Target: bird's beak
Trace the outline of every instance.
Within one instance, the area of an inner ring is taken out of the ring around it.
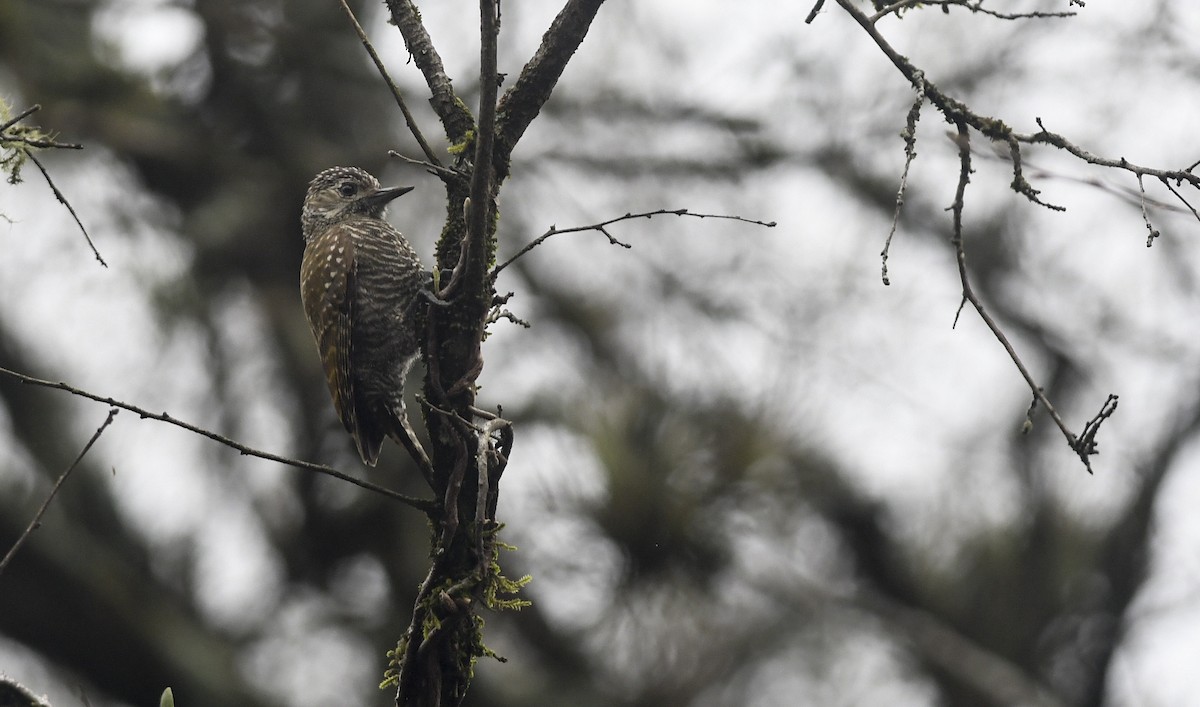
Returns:
[[[404,186],[400,187],[384,188],[362,198],[370,205],[376,207],[382,207],[394,199],[411,191],[416,187],[413,186]]]

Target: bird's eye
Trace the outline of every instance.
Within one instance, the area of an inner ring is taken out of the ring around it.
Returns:
[[[356,184],[347,182],[340,185],[338,189],[341,196],[346,197],[354,196],[358,189]]]

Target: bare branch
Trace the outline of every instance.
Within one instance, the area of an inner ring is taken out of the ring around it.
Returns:
[[[26,528],[0,562],[0,573],[1,575],[18,550],[40,525],[40,520],[62,485],[106,429],[112,422],[118,412],[117,408],[112,408],[105,419],[93,434],[72,463],[57,478],[46,498]]]
[[[941,6],[945,12],[951,7],[962,7],[973,13],[982,14],[1005,20],[1012,20],[1038,18],[1061,18],[1072,17],[1078,14],[1072,11],[1056,12],[1047,12],[1039,11],[1015,13],[1008,13],[1000,12],[983,7],[983,0],[901,0],[879,10],[876,14],[868,18],[873,25],[888,14],[895,14],[898,18],[903,10],[915,7],[928,6]]]
[[[41,109],[40,104],[35,104],[0,125],[0,143],[4,148],[13,150],[14,154],[4,159],[4,165],[12,170],[10,182],[18,181],[17,173],[23,160],[27,158],[32,161],[41,173],[59,202],[65,206],[78,226],[98,262],[104,267],[108,267],[71,204],[53,181],[44,165],[36,156],[33,149],[82,149],[82,145],[73,143],[63,143],[49,138],[36,129],[30,130],[21,128],[11,134],[5,132],[30,115]],[[7,104],[0,104],[6,109]]]
[[[436,513],[436,504],[430,501],[405,495],[364,480],[355,478],[328,466],[281,456],[252,448],[240,442],[173,417],[166,413],[154,413],[140,407],[108,397],[102,396],[77,388],[66,383],[43,380],[0,367],[0,373],[27,384],[61,390],[71,394],[135,413],[143,419],[151,419],[173,425],[205,437],[236,450],[243,455],[256,457],[333,477],[408,505],[427,514]]]
[[[1038,196],[1039,192],[1026,181],[1021,172],[1021,158],[1019,145],[1011,129],[1000,120],[980,117],[959,101],[945,94],[919,69],[893,48],[878,31],[869,18],[855,7],[851,0],[836,0],[867,33],[882,51],[909,81],[912,86],[923,93],[951,123],[964,123],[976,129],[990,139],[1008,144],[1012,155],[1014,177],[1010,187],[1035,203],[1056,210],[1065,210],[1061,207],[1041,201]]]
[[[1016,352],[1004,333],[988,313],[971,286],[962,235],[962,214],[965,191],[971,171],[970,128],[974,129],[993,142],[1007,146],[1012,163],[1013,177],[1010,187],[1034,203],[1056,210],[1064,208],[1040,200],[1038,191],[1029,184],[1022,172],[1022,145],[1046,144],[1065,151],[1088,164],[1122,170],[1134,174],[1138,182],[1140,207],[1149,235],[1147,245],[1151,244],[1158,233],[1149,220],[1144,183],[1144,176],[1157,177],[1200,221],[1200,215],[1175,187],[1185,183],[1200,189],[1200,176],[1192,172],[1198,162],[1183,170],[1164,170],[1140,166],[1122,158],[1114,159],[1097,156],[1073,144],[1063,136],[1047,131],[1039,118],[1037,122],[1040,131],[1029,135],[1017,133],[999,119],[979,116],[963,103],[945,94],[905,57],[899,54],[876,29],[875,23],[881,16],[918,4],[904,0],[882,9],[878,15],[869,17],[857,9],[852,0],[835,0],[856,21],[920,94],[924,95],[958,130],[951,138],[958,144],[961,167],[955,200],[951,208],[953,219],[953,243],[956,253],[963,298],[954,322],[969,301],[998,341],[1002,344],[1033,393],[1034,403],[1027,414],[1026,429],[1031,423],[1032,414],[1037,403],[1043,405],[1088,471],[1092,473],[1090,457],[1097,453],[1095,437],[1101,424],[1115,413],[1118,397],[1111,394],[1098,413],[1085,426],[1083,434],[1078,436],[1071,432]],[[924,3],[943,6],[960,5],[972,10],[972,4],[963,0],[946,0]],[[912,158],[906,143],[906,173]],[[1082,1],[1072,0],[1071,5],[1084,6]],[[820,8],[820,1],[812,14]]]
[[[1172,186],[1168,180],[1160,178],[1161,183],[1187,208],[1198,221],[1200,221],[1200,213],[1192,205],[1176,188]]]
[[[906,119],[906,126],[900,134],[905,143],[905,163],[897,193],[892,223],[881,254],[882,281],[885,286],[890,285],[887,264],[891,244],[897,228],[904,199],[910,167],[916,156],[916,125],[920,115],[920,111],[925,99],[922,79],[917,89],[917,93]]]
[[[511,291],[503,295],[495,294],[492,300],[491,308],[484,323],[485,329],[493,323],[506,319],[512,323],[527,329],[531,327],[530,323],[520,318],[503,306],[515,295]]]
[[[1063,150],[1090,164],[1128,171],[1134,175],[1151,176],[1164,181],[1169,180],[1179,184],[1186,182],[1200,190],[1200,175],[1193,174],[1190,167],[1185,170],[1164,170],[1140,166],[1122,158],[1112,159],[1098,156],[1073,144],[1061,135],[1047,131],[1040,117],[1034,119],[1041,131],[1031,134],[1011,133],[1010,137],[1017,142],[1029,144],[1048,144]]]
[[[442,122],[447,135],[452,144],[466,139],[474,128],[474,121],[468,110],[455,93],[450,79],[412,0],[386,0],[393,21],[400,31],[412,59],[424,76],[431,93],[430,103]]]
[[[414,117],[407,107],[399,88],[391,78],[379,56],[346,0],[340,0],[342,6],[363,45],[392,94],[405,119],[410,131],[430,163],[438,167],[442,166],[436,155],[424,138]]]
[[[1110,394],[1097,414],[1085,424],[1083,431],[1072,447],[1088,467],[1089,473],[1091,469],[1088,457],[1092,455],[1098,454],[1097,443],[1095,439],[1101,424],[1116,412],[1120,398],[1114,394]]]
[[[1158,230],[1154,228],[1150,221],[1146,205],[1146,197],[1142,174],[1138,174],[1136,178],[1138,183],[1141,198],[1140,199],[1141,212],[1144,223],[1148,231],[1148,235],[1146,245],[1148,248],[1152,246],[1154,241],[1160,234]]]
[[[30,115],[40,110],[42,106],[39,104],[34,104],[18,114],[14,117],[0,125],[0,133],[6,130]]]
[[[86,229],[71,204],[53,181],[44,165],[33,153],[29,153],[29,158],[39,170],[52,190],[57,200],[65,206],[78,226],[84,236],[87,243],[97,260],[103,267],[108,268],[107,264],[98,251]]]
[[[479,444],[476,455],[477,459],[478,492],[475,522],[479,524],[495,519],[488,517],[487,508],[489,476],[489,469],[493,459],[501,463],[506,463],[508,454],[496,448],[496,444],[492,434],[499,433],[508,440],[508,445],[511,446],[512,434],[511,430],[512,422],[497,416],[492,416],[479,430]],[[480,551],[480,560],[484,554]]]
[[[500,0],[479,0],[481,41],[480,58],[480,91],[473,174],[470,189],[470,204],[466,215],[467,233],[460,258],[464,266],[463,273],[455,272],[454,278],[464,277],[466,282],[483,284],[488,259],[486,242],[489,234],[490,217],[494,212],[493,199],[494,195],[493,184],[495,176],[493,153],[496,137],[497,101],[499,77],[497,66],[497,44],[499,28],[496,5]]]
[[[3,142],[18,143],[34,148],[53,149],[66,149],[79,150],[83,149],[83,145],[78,143],[67,143],[43,137],[39,138],[33,138],[25,136],[15,135],[7,135],[0,138]]]
[[[1041,387],[1035,380],[1004,332],[987,311],[974,291],[970,280],[963,237],[962,217],[965,200],[965,192],[972,170],[968,126],[963,122],[958,122],[957,128],[960,162],[960,173],[954,201],[951,206],[952,218],[952,240],[955,250],[964,303],[969,301],[993,335],[1002,345],[1032,391],[1036,401],[1042,405],[1063,434],[1072,450],[1078,454],[1089,474],[1093,473],[1089,456],[1096,454],[1095,436],[1101,423],[1115,412],[1117,396],[1111,395],[1096,418],[1085,427],[1084,435],[1077,437],[1067,426]],[[1031,419],[1032,405],[1026,419]]]
[[[817,0],[810,12],[806,17],[805,22],[807,24],[811,24],[823,7],[825,0]]]
[[[568,0],[543,37],[542,43],[534,55],[523,68],[517,80],[500,101],[497,134],[497,180],[502,181],[507,177],[509,158],[514,147],[550,96],[565,67],[585,37],[595,16],[604,0]]]
[[[1038,118],[1039,132],[1031,134],[1018,134],[1001,120],[978,115],[963,103],[945,94],[905,57],[895,50],[877,30],[870,18],[859,10],[851,0],[835,0],[867,33],[881,50],[916,89],[923,89],[926,96],[952,124],[963,123],[978,131],[991,140],[1007,145],[1012,159],[1013,173],[1011,188],[1034,203],[1056,210],[1064,210],[1063,207],[1044,202],[1039,197],[1039,191],[1033,188],[1022,174],[1021,144],[1047,144],[1066,151],[1089,164],[1125,170],[1137,175],[1147,175],[1179,184],[1186,182],[1200,189],[1200,177],[1189,170],[1165,170],[1143,167],[1123,158],[1113,159],[1097,156],[1073,144],[1063,136],[1047,131]]]
[[[389,150],[388,154],[412,165],[421,167],[430,173],[444,180],[456,179],[460,180],[464,178],[463,174],[453,169],[429,162],[415,159],[402,154],[394,150]]]
[[[604,234],[612,244],[628,249],[632,246],[620,241],[611,235],[607,229],[610,225],[623,221],[642,218],[649,219],[658,215],[688,216],[703,219],[708,218],[733,220],[769,228],[775,227],[778,223],[750,219],[734,215],[709,214],[692,212],[687,209],[660,209],[655,211],[636,213],[630,213],[594,224],[562,229],[552,226],[543,234],[525,246],[513,256],[492,270],[490,276],[494,279],[498,273],[518,259],[554,235],[577,232],[596,231]]]

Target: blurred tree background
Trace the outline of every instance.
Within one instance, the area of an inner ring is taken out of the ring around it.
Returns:
[[[951,328],[961,295],[949,234],[958,152],[936,112],[926,109],[885,288],[879,260],[905,158],[900,132],[913,91],[836,2],[806,25],[810,4],[610,0],[515,157],[500,205],[500,259],[545,231],[663,207],[778,221],[778,228],[665,216],[611,226],[628,251],[591,232],[556,236],[503,272],[497,286],[531,330],[499,322],[485,345],[481,398],[516,422],[517,439],[500,498],[508,575],[533,574],[528,610],[489,618],[485,638],[509,662],[480,664],[468,705],[1181,705],[1200,692],[1200,578],[1196,438],[1200,414],[1196,219],[1148,180],[1148,215],[1162,234],[1149,250],[1135,178],[1090,167],[1048,148],[1027,150],[1026,176],[1066,213],[1045,211],[1010,191],[1011,166],[979,138],[966,211],[966,248],[976,289],[1076,431],[1111,391],[1122,395],[1090,477],[1043,413],[1022,436],[1031,391],[972,311]],[[0,187],[0,367],[79,386],[213,429],[252,446],[365,474],[333,413],[298,299],[299,205],[307,180],[326,166],[352,163],[418,189],[392,206],[391,217],[430,262],[443,208],[439,183],[386,153],[420,154],[336,1],[316,0],[0,0],[0,93],[15,111],[41,104],[31,121],[86,150],[42,155],[111,267],[100,268],[64,209],[30,166],[21,185]],[[123,412],[75,472],[0,581],[0,671],[49,696],[53,705],[151,705],[169,684],[179,705],[390,705],[377,686],[428,563],[426,522],[417,513],[345,484],[256,459]],[[1067,1],[1005,3],[1004,11],[1077,10],[1075,18],[1006,21],[956,8],[916,8],[878,28],[946,92],[1028,133],[1036,119],[1098,154],[1176,170],[1200,159],[1189,98],[1200,86],[1200,8],[1173,0],[1071,7]],[[108,411],[102,406],[0,376],[0,548],[7,549]],[[479,26],[471,3],[425,3],[424,18],[464,101],[475,104]],[[424,88],[380,2],[352,2],[430,136],[437,133]],[[503,5],[500,70],[514,78],[559,7],[554,1]],[[414,495],[423,489],[407,457],[391,445],[370,479]]]

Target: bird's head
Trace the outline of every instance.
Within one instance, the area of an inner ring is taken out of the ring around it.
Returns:
[[[334,167],[321,172],[311,181],[304,200],[301,219],[304,238],[307,242],[324,228],[352,216],[382,217],[390,201],[412,190],[413,186],[383,188],[378,180],[366,171],[356,167]]]

